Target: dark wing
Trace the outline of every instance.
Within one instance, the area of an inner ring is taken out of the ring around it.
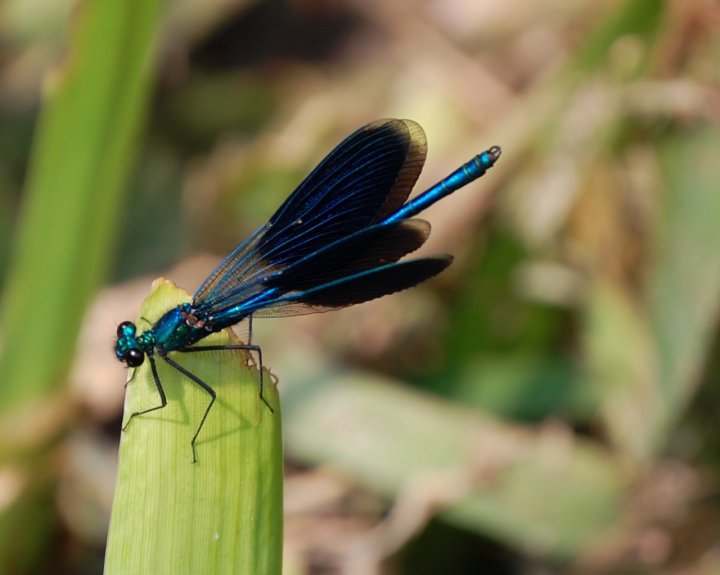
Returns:
[[[402,257],[418,249],[426,240],[430,232],[430,224],[419,218],[390,224],[375,224],[325,246],[284,268],[262,277],[258,282],[262,289],[256,297],[248,299],[243,292],[228,292],[226,296],[215,301],[213,309],[209,316],[212,321],[247,315],[248,306],[257,311],[258,317],[278,315],[273,311],[261,309],[289,293],[309,291],[319,286],[375,269],[397,261]],[[309,313],[315,309],[302,310],[295,304],[292,314]],[[287,309],[282,313],[287,316]],[[295,298],[296,303],[302,301]]]
[[[412,287],[438,274],[448,267],[453,260],[451,255],[412,259],[392,263],[320,284],[306,290],[288,293],[255,309],[247,310],[255,317],[277,317],[326,311],[365,302]]]
[[[424,220],[414,219],[391,225],[377,225],[366,228],[320,249],[278,273],[268,277],[265,281],[267,288],[276,288],[281,292],[299,291],[308,290],[316,286],[391,263],[416,250],[426,241],[430,232],[430,224]]]
[[[350,135],[327,156],[284,202],[268,222],[237,247],[212,273],[195,294],[193,306],[209,313],[226,306],[229,301],[237,302],[257,296],[267,289],[265,279],[325,247],[382,219],[397,209],[405,202],[421,171],[426,155],[426,141],[421,126],[409,120],[385,120],[370,124]]]

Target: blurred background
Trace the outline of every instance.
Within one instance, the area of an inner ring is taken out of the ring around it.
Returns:
[[[343,137],[367,122],[384,117],[414,118],[427,132],[429,154],[418,192],[492,144],[503,146],[503,157],[488,175],[425,212],[434,229],[423,253],[453,252],[456,261],[445,274],[415,289],[337,313],[255,322],[253,337],[280,383],[287,464],[285,572],[289,574],[707,574],[720,572],[720,446],[717,325],[720,299],[720,134],[720,3],[716,0],[540,0],[364,0],[190,0],[144,3],[7,0],[0,10],[0,561],[4,573],[100,574],[114,481],[126,372],[111,353],[116,324],[134,318],[153,278],[164,275],[191,293],[224,255],[267,218],[312,167]]]

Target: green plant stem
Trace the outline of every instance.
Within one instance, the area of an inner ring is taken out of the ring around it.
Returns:
[[[7,286],[0,311],[3,345],[0,356],[0,415],[30,400],[41,399],[64,382],[84,310],[103,276],[113,243],[123,188],[134,154],[134,145],[145,113],[154,64],[154,38],[160,12],[157,0],[105,0],[83,3],[72,23],[68,50],[63,63],[46,81],[46,98],[34,143],[21,221]],[[32,329],[32,345],[28,341],[27,329]]]
[[[158,369],[168,400],[168,407],[133,419],[121,437],[119,469],[109,534],[105,568],[105,574],[176,573],[200,573],[213,575],[234,573],[280,574],[282,554],[282,478],[283,466],[279,400],[269,373],[265,372],[264,396],[273,407],[273,414],[259,398],[257,369],[247,367],[247,354],[243,351],[215,351],[195,354],[175,354],[175,359],[214,388],[218,397],[196,442],[197,462],[192,462],[191,440],[209,400],[206,392],[158,358]],[[127,389],[125,423],[129,413],[160,404],[148,360],[132,376]],[[187,300],[188,296],[166,281],[157,281],[139,316],[154,320],[173,306]],[[209,344],[227,344],[235,341],[232,332],[227,330],[203,340]]]

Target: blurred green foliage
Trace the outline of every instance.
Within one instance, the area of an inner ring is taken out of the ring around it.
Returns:
[[[73,20],[63,63],[45,77],[45,100],[35,133],[18,224],[12,235],[12,257],[0,304],[1,347],[0,352],[0,458],[8,474],[5,510],[0,517],[0,564],[5,572],[35,572],[47,556],[45,549],[52,543],[55,514],[47,510],[49,494],[58,480],[55,460],[58,438],[67,433],[72,415],[63,394],[82,318],[107,269],[110,250],[114,242],[118,209],[148,98],[154,62],[154,42],[158,18],[157,3],[100,2],[88,4]]]
[[[471,2],[199,2],[192,0],[170,5],[159,33],[159,60],[144,137],[135,144],[136,166],[105,227],[107,238],[121,237],[115,256],[87,273],[117,282],[164,273],[192,291],[214,262],[189,257],[205,250],[221,256],[264,220],[318,160],[352,129],[380,117],[410,117],[426,127],[430,150],[422,184],[430,184],[491,143],[503,145],[503,158],[488,176],[422,215],[434,224],[428,252],[451,251],[457,259],[447,273],[418,289],[339,313],[255,323],[255,339],[279,381],[285,415],[287,456],[299,469],[288,477],[287,572],[350,572],[359,565],[378,572],[445,573],[712,573],[720,570],[715,552],[717,449],[717,321],[720,290],[718,164],[719,9],[713,2]],[[26,166],[42,81],[62,54],[60,26],[18,10],[13,2],[4,21],[0,108],[0,274],[6,302],[15,278],[9,255],[20,250],[19,218],[25,212],[35,175]],[[40,271],[42,291],[65,299],[42,304],[73,316],[61,325],[68,338],[50,351],[67,359],[36,387],[56,390],[46,403],[86,402],[85,426],[95,429],[104,422],[76,375],[72,392],[63,387],[72,346],[94,282],[85,280],[79,290],[46,288],[57,281]],[[107,396],[120,385],[119,371],[107,370],[115,322],[135,315],[139,299],[127,283],[102,291],[104,307],[94,308],[83,326],[103,354],[95,363],[80,350],[76,364],[90,363],[95,384]],[[0,326],[5,345],[11,336],[24,365],[41,352],[13,335],[31,322],[39,335],[51,327],[24,315]],[[87,548],[69,502],[60,527],[50,517],[39,520],[38,532],[65,531]],[[59,149],[89,146],[71,124]],[[76,226],[54,209],[43,224]],[[30,429],[45,418],[20,413]],[[71,453],[76,441],[70,433],[62,448]],[[63,479],[68,473],[50,469],[48,476]],[[65,14],[67,1],[47,14]],[[93,318],[108,307],[115,317]],[[322,470],[338,469],[331,482]]]

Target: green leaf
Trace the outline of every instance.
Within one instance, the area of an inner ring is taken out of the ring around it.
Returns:
[[[408,389],[360,376],[339,376],[329,371],[324,378],[317,372],[302,375],[302,365],[293,369],[296,379],[285,391],[287,450],[303,462],[328,463],[352,475],[380,492],[397,499],[429,514],[438,511],[445,520],[483,534],[490,534],[532,552],[570,558],[612,528],[620,516],[625,476],[617,459],[593,442],[575,439],[569,429],[548,427],[539,433],[503,424],[476,412]]]
[[[51,511],[58,456],[46,450],[70,422],[72,410],[61,394],[72,358],[82,317],[104,275],[115,237],[117,216],[122,204],[122,191],[134,157],[134,147],[146,109],[155,63],[155,34],[161,12],[159,1],[100,0],[77,3],[67,43],[67,50],[60,65],[45,78],[43,107],[37,126],[22,207],[0,311],[0,459],[15,459],[8,468],[18,474],[14,492],[9,490],[0,517],[0,564],[5,572],[40,572],[39,562],[46,560],[57,518]],[[43,477],[43,483],[29,482],[23,478]],[[49,8],[43,4],[33,7],[39,13]]]
[[[663,426],[665,415],[665,404],[662,397],[660,380],[658,376],[658,359],[652,332],[647,320],[628,292],[609,279],[596,279],[589,290],[584,311],[584,342],[587,359],[586,374],[587,382],[601,398],[600,407],[607,435],[621,452],[637,461],[646,461],[662,444],[657,432]]]
[[[154,40],[159,14],[159,2],[152,0],[137,2],[106,0],[82,3],[73,22],[68,50],[63,65],[46,80],[46,100],[35,139],[23,209],[23,215],[7,286],[0,310],[3,345],[0,362],[0,413],[27,401],[40,399],[64,383],[64,377],[73,356],[75,340],[85,308],[102,279],[111,252],[124,183],[134,155],[133,147],[145,113],[154,64]],[[32,329],[32,345],[28,345],[28,329]]]
[[[265,372],[264,396],[273,407],[274,413],[259,399],[258,369],[247,367],[247,352],[234,350],[174,355],[176,360],[215,389],[218,397],[196,442],[197,462],[192,462],[191,439],[208,404],[209,395],[157,357],[159,374],[169,402],[165,408],[133,419],[122,435],[118,477],[109,533],[105,574],[166,573],[201,573],[210,575],[244,573],[280,574],[282,557],[282,478],[283,468],[279,396],[269,372]],[[125,422],[129,413],[157,405],[160,401],[147,359],[131,378],[127,389]],[[167,281],[158,280],[140,312],[140,317],[154,321],[167,310],[189,298],[186,294]],[[225,344],[237,342],[230,329],[203,339],[206,344]]]
[[[662,222],[648,281],[650,323],[656,336],[659,355],[663,397],[667,410],[666,432],[670,430],[692,397],[700,380],[698,376],[711,349],[720,306],[720,262],[717,253],[720,237],[717,215],[720,211],[720,196],[718,192],[720,140],[715,126],[707,125],[665,139],[659,148],[660,162],[666,184],[662,207]]]

